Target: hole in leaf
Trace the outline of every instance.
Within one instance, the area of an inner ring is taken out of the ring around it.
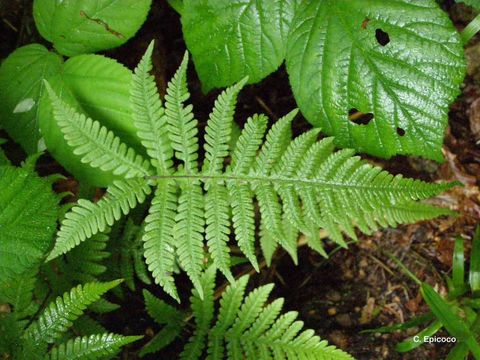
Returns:
[[[349,117],[348,116],[349,120],[359,125],[368,125],[369,122],[374,118],[374,114],[372,113],[365,113],[361,112],[355,108],[351,108],[348,113]]]
[[[405,131],[405,130],[399,127],[398,128],[397,126],[396,131],[399,136],[404,136],[406,132]]]
[[[390,41],[389,34],[380,29],[376,29],[375,34],[376,39],[378,43],[382,46],[386,46]]]
[[[363,21],[361,25],[361,28],[365,30],[367,27],[370,20],[370,19],[366,17]]]

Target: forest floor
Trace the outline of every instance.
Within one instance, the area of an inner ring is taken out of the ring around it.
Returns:
[[[321,336],[360,359],[444,359],[449,350],[448,344],[425,345],[404,355],[395,352],[394,345],[406,337],[407,333],[381,334],[359,334],[363,330],[403,322],[425,312],[427,308],[420,295],[418,286],[406,276],[390,258],[389,254],[397,258],[421,280],[429,283],[441,291],[445,291],[444,275],[450,271],[454,238],[459,235],[467,238],[466,247],[468,253],[475,226],[480,222],[480,148],[477,144],[480,138],[480,38],[476,37],[467,45],[468,74],[459,97],[451,107],[449,122],[444,148],[445,162],[441,164],[416,158],[396,157],[389,160],[368,159],[395,174],[401,173],[408,177],[431,181],[461,181],[464,186],[455,188],[435,199],[437,203],[458,211],[458,217],[446,217],[377,232],[370,236],[360,235],[358,243],[351,243],[347,251],[327,242],[327,250],[332,254],[327,260],[305,247],[299,248],[299,265],[295,266],[286,254],[279,251],[270,267],[252,277],[251,286],[275,282],[274,296],[285,298],[285,310],[299,310],[301,320]],[[161,92],[165,91],[167,80],[173,75],[185,51],[179,16],[162,1],[155,1],[147,21],[137,35],[123,46],[105,53],[131,68],[135,67],[151,39],[156,39],[154,62],[156,79]],[[260,84],[246,87],[239,97],[236,119],[240,123],[253,113],[264,112],[274,121],[296,106],[284,71],[282,67]],[[43,42],[36,32],[31,13],[31,0],[0,1],[0,58],[4,58],[17,47],[33,42]],[[106,327],[123,334],[145,332],[148,338],[156,328],[144,311],[141,291],[128,295],[121,312],[107,318]],[[189,71],[189,85],[196,116],[201,122],[207,119],[218,91],[203,95],[192,64]],[[473,16],[465,7],[447,1],[444,5],[458,29],[462,29]],[[51,159],[45,156],[41,165],[47,173],[63,170]],[[298,133],[311,127],[300,117],[294,124],[294,132]],[[21,159],[24,155],[16,146],[8,145],[13,158]],[[134,346],[124,354],[124,358],[133,359]],[[160,296],[162,291],[151,286],[151,291]],[[176,344],[169,349],[175,354],[178,349]],[[248,272],[250,268],[246,267],[240,271]],[[415,334],[415,329],[407,334]]]

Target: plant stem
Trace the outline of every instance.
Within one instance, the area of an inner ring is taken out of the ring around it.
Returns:
[[[478,14],[465,28],[461,33],[461,37],[464,45],[478,32],[480,31],[480,14]]]

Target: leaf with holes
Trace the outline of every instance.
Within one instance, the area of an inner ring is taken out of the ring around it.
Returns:
[[[0,69],[0,112],[1,127],[5,128],[10,136],[21,145],[26,152],[32,154],[38,152],[38,144],[40,139],[38,102],[44,91],[43,80],[61,71],[62,61],[60,56],[47,50],[44,46],[37,44],[32,44],[17,49],[1,64]]]
[[[289,26],[298,0],[259,0],[209,1],[185,0],[182,12],[182,25],[186,44],[192,55],[195,66],[203,85],[205,91],[218,87],[229,86],[249,75],[249,83],[258,82],[277,69],[284,60],[286,43]]]
[[[433,0],[366,0],[362,1],[340,0],[324,0],[303,2],[295,15],[290,30],[286,55],[287,69],[295,98],[304,116],[313,124],[321,127],[327,134],[335,135],[337,144],[343,147],[351,147],[370,154],[385,157],[400,154],[418,155],[438,161],[442,160],[441,148],[447,120],[448,106],[458,94],[465,70],[465,61],[460,37],[448,17]]]
[[[44,38],[52,42],[54,46],[61,54],[69,56],[109,49],[123,44],[136,33],[145,20],[151,5],[151,0],[66,0],[61,1],[43,0],[35,0],[33,6],[33,13],[37,29]]]

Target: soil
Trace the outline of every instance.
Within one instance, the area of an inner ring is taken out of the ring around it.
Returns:
[[[252,276],[251,286],[272,282],[276,284],[273,296],[285,297],[285,310],[297,310],[308,328],[314,329],[319,336],[344,349],[359,359],[444,359],[449,350],[449,345],[425,345],[406,354],[396,353],[394,345],[414,332],[387,334],[359,334],[364,330],[406,321],[427,311],[416,284],[407,277],[388,256],[393,254],[420,279],[445,292],[444,275],[449,273],[454,239],[458,235],[465,236],[467,249],[480,216],[479,182],[480,178],[480,149],[476,142],[480,137],[480,104],[480,74],[480,42],[477,36],[466,46],[469,57],[469,73],[462,87],[462,92],[451,108],[444,150],[446,161],[442,164],[416,158],[398,157],[387,160],[365,157],[393,173],[430,181],[460,181],[464,187],[457,187],[435,199],[436,203],[458,211],[458,218],[447,217],[377,232],[370,236],[359,235],[360,240],[345,250],[327,242],[327,250],[332,254],[327,260],[305,247],[299,248],[299,265],[295,266],[287,255],[279,250],[271,266]],[[136,36],[124,45],[105,54],[118,60],[130,68],[134,67],[152,39],[156,40],[155,57],[155,74],[161,93],[165,91],[167,80],[173,75],[185,51],[179,17],[164,1],[155,1],[145,24]],[[284,66],[259,84],[246,87],[239,97],[236,119],[240,124],[253,113],[260,112],[268,114],[273,121],[295,107]],[[0,1],[0,58],[4,58],[17,47],[32,42],[41,42],[50,47],[36,32],[31,13],[31,0]],[[123,310],[104,317],[104,324],[108,329],[124,334],[145,334],[147,340],[159,329],[144,311],[141,290],[128,294],[122,305]],[[189,70],[189,86],[196,115],[204,125],[218,91],[204,95],[192,64]],[[443,5],[460,31],[474,15],[465,7],[447,0]],[[42,173],[66,172],[47,155],[42,157],[39,167]],[[185,339],[180,339],[167,349],[162,358],[168,359],[175,358]],[[10,141],[7,145],[8,154],[19,160],[25,155]],[[125,359],[136,359],[135,353],[142,343],[130,346],[121,356]],[[311,126],[300,117],[294,124],[294,132],[298,134]],[[189,281],[180,281],[183,294],[188,295]],[[66,186],[75,192],[76,184],[71,178]],[[148,289],[162,298],[162,291],[152,286]],[[238,272],[247,272],[251,269],[244,266]]]

